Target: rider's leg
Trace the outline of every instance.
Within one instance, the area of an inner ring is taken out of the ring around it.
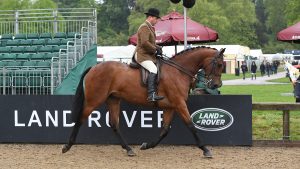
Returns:
[[[150,101],[155,101],[160,100],[164,98],[165,97],[156,95],[156,84],[157,72],[157,68],[155,64],[151,61],[150,60],[146,60],[146,61],[141,62],[141,65],[150,72],[149,76],[148,77],[148,96],[147,100]]]

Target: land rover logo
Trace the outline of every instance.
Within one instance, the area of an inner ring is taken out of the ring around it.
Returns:
[[[231,126],[234,120],[233,116],[227,111],[223,110],[224,109],[212,108],[204,108],[206,109],[201,109],[194,112],[191,116],[193,122],[196,128],[206,131],[218,131],[223,130]]]

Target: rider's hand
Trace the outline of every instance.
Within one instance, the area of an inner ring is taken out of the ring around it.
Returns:
[[[161,56],[162,54],[162,48],[160,47],[159,46],[156,50],[156,56]]]

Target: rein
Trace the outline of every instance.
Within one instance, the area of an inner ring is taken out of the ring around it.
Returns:
[[[169,59],[166,55],[162,54],[163,55],[159,57],[164,63],[176,68],[177,69],[189,76],[194,79],[199,80],[198,78],[185,68],[177,63]]]

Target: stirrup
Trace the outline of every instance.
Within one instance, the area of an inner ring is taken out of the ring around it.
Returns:
[[[150,94],[147,99],[148,101],[153,102],[158,101],[164,99],[164,96],[157,96],[155,92],[154,92]]]

